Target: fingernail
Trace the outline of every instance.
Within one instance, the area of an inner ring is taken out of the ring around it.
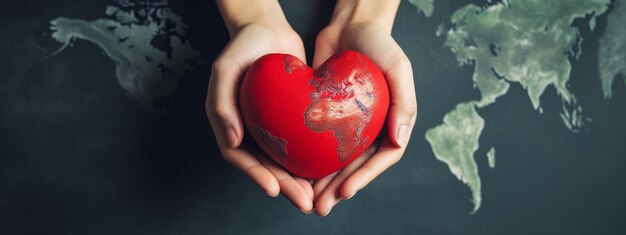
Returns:
[[[331,212],[332,208],[330,208],[326,213],[321,216],[321,217],[325,217],[326,216]]]
[[[358,192],[356,191],[354,192],[349,196],[347,198],[343,198],[346,200],[350,199]]]
[[[312,212],[312,210],[308,211],[306,211],[302,209],[299,209],[305,214],[311,214]]]
[[[238,138],[236,134],[234,129],[231,127],[226,130],[226,136],[229,143],[229,145],[231,148],[235,148],[237,144]]]
[[[273,195],[268,192],[266,192],[267,195],[271,197],[277,197],[278,195],[279,194]]]
[[[397,142],[400,146],[401,147],[407,146],[406,145],[408,141],[408,126],[404,124],[403,124],[401,125],[400,125],[396,134]]]

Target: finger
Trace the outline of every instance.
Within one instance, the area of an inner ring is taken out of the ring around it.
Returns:
[[[257,184],[270,196],[275,197],[280,193],[280,187],[279,183],[272,173],[253,156],[248,152],[242,149],[222,149],[222,155],[224,155],[224,159],[245,173]]]
[[[324,62],[334,54],[335,54],[338,48],[338,42],[339,38],[337,33],[332,33],[337,29],[331,28],[325,29],[319,33],[316,39],[315,51],[313,61],[313,68],[316,69]]]
[[[363,165],[347,178],[341,187],[340,192],[340,197],[349,197],[353,195],[368,184],[388,168],[398,162],[401,158],[406,148],[398,148],[392,145],[392,144],[388,137],[383,137],[381,145],[376,153],[370,158]]]
[[[303,212],[309,214],[313,209],[312,198],[309,197],[306,191],[292,176],[270,159],[263,155],[260,155],[259,158],[261,162],[274,176],[278,182],[280,186],[280,192],[298,208]]]
[[[317,200],[326,187],[328,186],[340,171],[338,171],[321,179],[316,182],[315,183],[313,186],[314,198],[314,202],[315,204]]]
[[[310,199],[313,200],[314,196],[314,192],[311,184],[308,180],[298,177],[294,177],[296,176],[292,177],[295,179],[306,192]]]
[[[340,172],[345,171],[345,168],[351,168],[352,163],[353,164],[358,164],[353,162],[347,166],[343,169],[325,177],[315,182],[313,186],[314,195],[314,204],[323,192],[333,180]],[[378,143],[373,144],[360,156],[367,155],[371,156],[376,151]],[[361,165],[360,163],[359,166]]]
[[[352,173],[361,167],[374,152],[376,148],[375,146],[371,146],[367,151],[362,154],[338,173],[321,193],[316,201],[315,207],[316,213],[320,216],[326,216],[332,209],[337,203],[343,199],[349,199],[352,195],[349,197],[341,197],[339,190],[345,179],[349,177]]]

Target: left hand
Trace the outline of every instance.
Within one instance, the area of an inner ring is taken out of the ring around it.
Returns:
[[[385,76],[390,92],[390,107],[388,113],[387,134],[381,134],[378,146],[374,145],[343,169],[314,183],[313,187],[316,213],[321,216],[326,216],[339,201],[353,197],[358,191],[367,185],[385,170],[399,161],[405,151],[415,123],[417,110],[417,104],[410,61],[391,35],[391,28],[399,2],[395,6],[388,1],[369,1],[365,2],[344,0],[340,0],[337,4],[332,22],[318,35],[313,63],[315,69],[332,55],[345,50],[355,50],[369,57],[381,70]]]
[[[313,193],[311,184],[306,180],[289,173],[256,148],[244,144],[244,129],[243,120],[239,111],[237,95],[240,82],[249,66],[261,56],[271,53],[285,53],[294,55],[304,61],[305,53],[301,38],[288,23],[277,1],[235,0],[221,0],[217,2],[231,37],[229,42],[213,64],[209,82],[206,105],[207,115],[223,158],[246,174],[270,196],[275,197],[282,194],[304,213],[311,213],[313,206]],[[247,7],[241,9],[242,4]]]

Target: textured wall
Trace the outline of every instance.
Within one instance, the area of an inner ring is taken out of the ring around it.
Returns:
[[[243,174],[222,160],[204,113],[204,100],[211,63],[229,39],[213,1],[173,1],[154,5],[172,11],[151,17],[117,2],[101,0],[81,1],[24,1],[0,2],[0,176],[0,234],[211,234],[346,234],[462,234],[608,234],[624,230],[626,214],[625,156],[624,141],[626,137],[626,90],[619,76],[613,87],[611,99],[605,99],[598,71],[599,38],[607,29],[607,14],[600,15],[593,31],[588,26],[589,17],[573,21],[580,30],[582,52],[578,59],[568,58],[572,66],[567,89],[576,95],[578,103],[592,121],[577,134],[569,130],[559,115],[563,110],[563,100],[551,86],[541,96],[542,113],[535,110],[522,86],[512,83],[507,93],[492,104],[476,111],[484,121],[479,147],[474,154],[482,185],[482,205],[473,215],[472,192],[452,174],[445,163],[438,161],[425,137],[426,131],[442,123],[443,117],[461,102],[480,99],[481,92],[473,87],[474,64],[459,66],[456,56],[445,44],[448,35],[436,36],[439,27],[452,28],[450,16],[467,2],[435,0],[432,16],[427,17],[405,0],[400,7],[393,34],[412,61],[420,112],[410,145],[403,159],[350,200],[342,202],[325,218],[303,214],[282,197],[270,198]],[[310,62],[316,34],[329,20],[334,3],[311,1],[282,1],[287,17],[304,40]],[[175,27],[159,36],[143,37],[158,31],[162,19],[187,24],[184,30]],[[141,37],[105,26],[126,27],[134,22],[133,28],[145,33]],[[116,6],[139,15],[117,18],[109,6]],[[497,149],[495,169],[489,167],[487,153],[492,145]],[[128,48],[131,41],[150,42],[151,47]],[[143,62],[147,54],[163,64]],[[97,43],[117,36],[118,42]],[[65,24],[52,30],[53,22]],[[172,31],[182,33],[184,37],[173,36]],[[472,1],[483,6],[488,1]],[[197,58],[187,66],[187,58]]]

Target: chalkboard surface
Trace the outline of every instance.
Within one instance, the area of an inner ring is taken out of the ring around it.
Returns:
[[[499,37],[500,43],[492,43],[493,57],[469,56],[463,65],[459,65],[460,50],[450,50],[451,33],[465,30],[473,38],[462,49],[481,46],[481,40],[496,40],[472,26],[498,7],[491,1],[471,1],[481,8],[466,15],[466,20],[451,21],[451,17],[470,1],[417,1],[419,8],[403,0],[392,33],[412,62],[420,111],[415,130],[404,158],[351,199],[340,203],[326,218],[303,214],[282,197],[270,198],[242,173],[222,160],[203,108],[211,64],[229,39],[214,1],[39,1],[25,0],[0,2],[0,234],[624,234],[626,213],[626,148],[626,91],[622,74],[607,86],[601,83],[603,36],[612,29],[611,15],[623,14],[617,3],[598,5],[596,11],[581,11],[569,22],[544,29],[548,33],[557,26],[573,29],[572,52],[558,52],[571,71],[564,86],[549,86],[541,94],[539,107],[530,101],[528,88],[511,80],[515,72],[505,73],[501,67],[491,67],[501,83],[506,79],[509,89],[494,102],[481,106],[479,102],[486,93],[472,81],[483,61],[506,61],[508,36]],[[467,155],[476,166],[459,180],[450,170],[457,166],[445,161],[447,155],[433,152],[438,147],[436,127],[446,127],[443,121],[461,102],[483,120],[476,150]],[[329,22],[335,2],[301,1],[281,1],[288,19],[305,42],[309,62],[312,58],[316,35]],[[516,55],[550,49],[531,47],[511,54]],[[518,1],[511,1],[510,10],[520,6]],[[434,10],[428,11],[429,3],[434,3]],[[567,100],[567,93],[577,98]],[[557,14],[570,14],[565,9]],[[567,42],[564,37],[554,42]]]

